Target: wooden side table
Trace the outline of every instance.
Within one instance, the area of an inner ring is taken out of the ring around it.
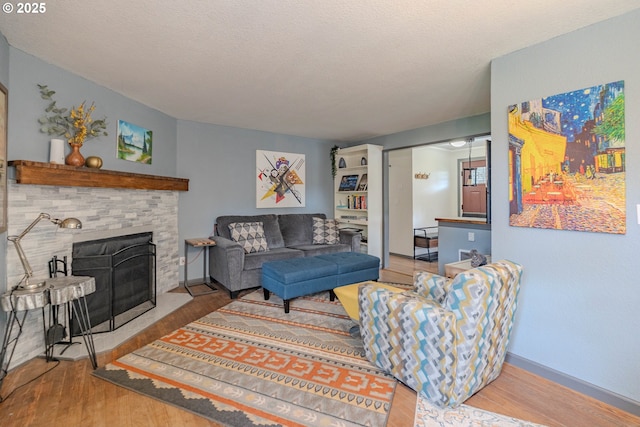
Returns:
[[[189,293],[193,297],[212,293],[218,290],[214,287],[213,287],[207,277],[207,271],[209,248],[217,244],[214,240],[207,238],[192,238],[190,239],[185,239],[185,251],[184,280],[184,287]],[[193,248],[202,248],[204,257],[203,258],[203,282],[193,285],[189,285],[188,276],[188,252],[190,247]],[[193,293],[190,286],[197,286],[201,284],[205,285],[210,289],[197,293]]]

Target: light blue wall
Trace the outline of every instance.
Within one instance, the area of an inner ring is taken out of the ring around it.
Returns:
[[[0,82],[8,91],[10,87],[9,80],[9,66],[10,48],[4,36],[0,32]],[[5,232],[0,233],[0,290],[6,289],[6,267],[7,233]],[[3,311],[0,315],[0,339],[3,339],[3,336],[6,325],[6,316]]]
[[[640,202],[640,56],[637,45],[640,35],[640,11],[636,11],[495,59],[492,64],[491,107],[493,211],[493,259],[507,258],[524,264],[524,273],[516,322],[510,349],[513,354],[631,399],[640,403],[640,314],[640,286],[638,264],[640,238],[636,206]],[[627,235],[548,230],[512,227],[508,225],[507,105],[617,80],[625,80],[626,120]]]
[[[445,275],[445,264],[459,261],[459,249],[470,250],[475,249],[482,254],[491,254],[491,226],[486,224],[481,225],[473,224],[449,223],[440,221],[438,231],[438,266],[440,275]],[[468,233],[474,233],[474,240],[470,242]]]
[[[333,183],[329,158],[332,142],[238,128],[185,121],[178,121],[178,176],[191,179],[189,192],[180,194],[179,205],[179,221],[180,239],[208,236],[212,234],[216,217],[222,215],[237,214],[324,213],[330,216],[333,211]],[[258,149],[302,154],[306,155],[306,208],[269,209],[256,209],[256,153]],[[188,255],[195,260],[189,267],[189,280],[202,276],[202,257],[196,259],[197,251],[192,249]]]
[[[104,169],[155,175],[175,176],[177,151],[176,134],[176,119],[71,73],[43,61],[18,49],[10,47],[10,73],[11,77],[8,160],[16,160],[49,161],[49,142],[51,137],[39,131],[37,119],[43,115],[46,102],[40,98],[39,90],[36,84],[44,84],[56,92],[54,98],[60,106],[69,108],[84,101],[95,102],[96,108],[94,118],[107,117],[109,135],[87,141],[80,150],[84,156],[96,155],[102,157]],[[117,122],[119,118],[153,131],[153,163],[149,165],[117,159],[116,154],[116,136]]]

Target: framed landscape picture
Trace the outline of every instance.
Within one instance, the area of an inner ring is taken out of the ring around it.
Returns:
[[[152,131],[122,120],[118,120],[117,139],[117,157],[120,159],[146,164],[152,164],[152,143],[153,145]]]

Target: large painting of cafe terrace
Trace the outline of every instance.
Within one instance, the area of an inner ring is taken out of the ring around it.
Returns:
[[[625,168],[625,124],[624,81],[617,81],[509,106],[509,205],[511,226],[621,234],[626,233]]]

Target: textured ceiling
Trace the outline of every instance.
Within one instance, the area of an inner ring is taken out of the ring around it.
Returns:
[[[490,61],[494,58],[640,7],[638,0],[546,0],[526,1],[504,0],[169,0],[59,0],[46,2],[46,13],[35,15],[0,13],[0,28],[10,45],[176,118],[316,138],[353,141],[488,112],[490,108]]]

